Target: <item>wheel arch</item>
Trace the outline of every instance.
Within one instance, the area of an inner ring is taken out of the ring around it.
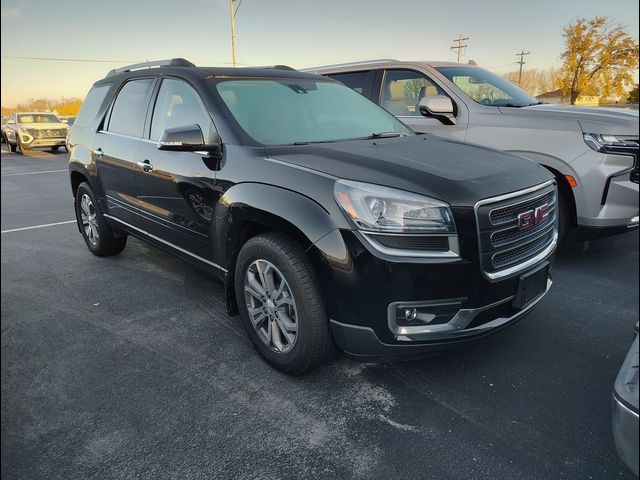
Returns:
[[[316,249],[311,248],[317,241],[332,231],[343,226],[344,218],[336,219],[318,203],[306,196],[283,188],[262,184],[243,183],[230,188],[221,198],[216,205],[215,214],[218,262],[227,267],[226,284],[226,296],[229,315],[235,315],[238,311],[235,296],[235,271],[237,255],[246,241],[261,233],[278,232],[291,238],[305,251],[316,273],[322,261]]]

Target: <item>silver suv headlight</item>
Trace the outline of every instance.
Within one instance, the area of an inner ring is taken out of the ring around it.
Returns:
[[[338,203],[359,229],[365,232],[374,232],[416,234],[455,234],[456,228],[450,206],[443,202],[424,196],[392,188],[366,183],[343,180],[339,180],[335,182],[334,195]]]
[[[627,137],[623,136],[589,133],[583,133],[583,137],[586,144],[595,151],[602,152],[606,152],[611,149],[622,148],[637,148],[637,142],[630,142]]]

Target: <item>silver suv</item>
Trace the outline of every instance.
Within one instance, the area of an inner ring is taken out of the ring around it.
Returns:
[[[560,237],[571,227],[576,237],[586,240],[627,231],[638,227],[638,183],[639,119],[638,112],[624,109],[600,109],[543,104],[503,78],[475,65],[444,62],[406,62],[394,60],[377,60],[308,69],[338,80],[380,104],[417,132],[428,133],[498,149],[526,157],[546,167],[556,176],[560,193]]]
[[[44,112],[19,112],[11,115],[7,121],[3,128],[3,136],[8,148],[9,152],[16,152],[24,154],[30,149],[44,147],[51,149],[51,151],[57,151],[61,146],[65,146],[66,137],[69,129],[68,125],[62,122],[58,116],[52,113]]]

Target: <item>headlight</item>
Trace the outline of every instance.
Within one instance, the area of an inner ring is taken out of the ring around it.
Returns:
[[[630,142],[623,137],[612,135],[588,133],[583,133],[583,137],[586,144],[595,151],[604,152],[611,148],[621,147],[623,148],[628,147],[637,148],[637,143]]]
[[[334,194],[338,203],[360,230],[374,232],[405,233],[435,233],[448,234],[456,232],[452,213],[448,205],[438,200],[404,191],[372,184],[342,180],[335,182]]]

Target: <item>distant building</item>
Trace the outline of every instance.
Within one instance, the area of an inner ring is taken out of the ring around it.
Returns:
[[[537,99],[542,102],[556,104],[565,103],[569,103],[568,98],[564,97],[561,89],[555,90],[543,93],[535,97]],[[590,106],[595,106],[599,105],[600,101],[600,96],[592,95],[581,95],[576,99],[575,105]]]

